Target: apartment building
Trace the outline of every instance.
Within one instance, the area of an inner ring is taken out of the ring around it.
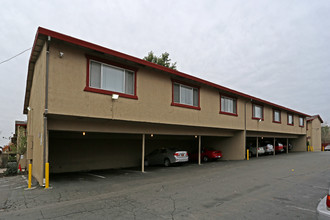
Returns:
[[[293,145],[293,151],[306,151],[306,120],[307,114],[221,86],[211,82],[91,43],[43,28],[38,27],[29,63],[24,109],[24,113],[28,115],[28,158],[33,166],[33,176],[42,184],[44,179],[45,163],[49,161],[50,173],[140,166],[144,170],[144,155],[158,147],[178,147],[186,149],[199,149],[203,146],[213,147],[223,152],[223,159],[234,160],[243,160],[246,156],[246,141],[267,138],[271,140],[280,139]]]

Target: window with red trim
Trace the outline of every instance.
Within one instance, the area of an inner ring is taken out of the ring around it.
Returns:
[[[223,114],[227,114],[237,116],[237,99],[235,98],[230,97],[221,95],[220,106],[220,113]]]
[[[88,62],[87,77],[87,84],[85,90],[86,91],[96,92],[106,94],[118,94],[119,96],[131,98],[136,98],[136,70],[124,67],[119,64],[117,65],[109,61],[104,60],[100,61],[100,60],[88,57],[87,62]]]
[[[299,125],[300,127],[304,127],[304,118],[303,117],[299,117]]]
[[[276,109],[273,109],[273,122],[276,123],[281,123],[281,111]]]
[[[294,125],[293,116],[293,114],[289,114],[288,112],[287,120],[287,124],[290,125]]]
[[[196,109],[200,109],[199,98],[199,89],[198,87],[194,87],[190,85],[182,83],[176,81],[172,81],[173,85],[172,105],[177,106],[192,108]]]
[[[258,120],[263,119],[261,120],[265,119],[263,117],[263,106],[255,104],[253,104],[252,109],[252,119],[260,119]]]

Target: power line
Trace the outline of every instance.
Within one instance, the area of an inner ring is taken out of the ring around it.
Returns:
[[[0,63],[1,64],[2,64],[9,61],[14,58],[26,52],[27,51],[32,49],[33,48],[29,48],[23,51],[8,59],[1,62]]]

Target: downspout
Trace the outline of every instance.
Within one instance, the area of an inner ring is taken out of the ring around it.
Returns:
[[[44,157],[43,160],[43,185],[45,185],[45,165],[48,161],[48,155],[46,155],[46,151],[48,142],[48,132],[47,127],[48,129],[47,123],[48,105],[48,86],[49,68],[49,46],[51,39],[51,38],[49,35],[46,42],[46,67],[45,86],[45,101],[44,120],[44,138],[43,143],[44,147],[43,152]]]

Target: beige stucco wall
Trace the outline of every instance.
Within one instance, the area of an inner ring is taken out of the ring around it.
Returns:
[[[307,135],[310,146],[312,146],[315,152],[316,151],[321,151],[322,147],[321,138],[321,123],[319,119],[317,118],[316,118],[313,120],[308,122],[308,126]]]
[[[28,116],[27,132],[30,137],[28,143],[28,151],[32,149],[33,153],[32,168],[32,173],[39,183],[42,184],[43,176],[43,143],[44,125],[43,118],[45,98],[45,84],[46,62],[46,47],[44,46],[38,59],[35,65],[33,80],[29,105],[32,110],[28,112]]]
[[[56,42],[52,42],[50,49],[49,105],[49,113],[54,114],[58,114],[122,120],[147,122],[171,124],[198,126],[244,130],[244,106],[247,101],[247,111],[246,113],[248,130],[263,131],[298,134],[304,134],[306,128],[300,128],[298,124],[298,115],[294,116],[295,123],[294,126],[288,126],[286,122],[286,112],[282,110],[282,124],[272,123],[272,108],[265,105],[265,120],[261,122],[252,119],[252,104],[247,100],[240,98],[238,100],[238,117],[223,114],[219,114],[220,106],[220,98],[218,90],[208,86],[202,85],[200,89],[200,102],[201,110],[190,109],[176,106],[171,106],[172,96],[172,82],[169,74],[154,71],[146,68],[140,67],[137,73],[137,92],[138,100],[120,97],[118,100],[113,101],[110,95],[99,94],[90,92],[85,92],[87,61],[85,56],[86,51]],[[63,58],[58,57],[59,51],[64,52]]]

